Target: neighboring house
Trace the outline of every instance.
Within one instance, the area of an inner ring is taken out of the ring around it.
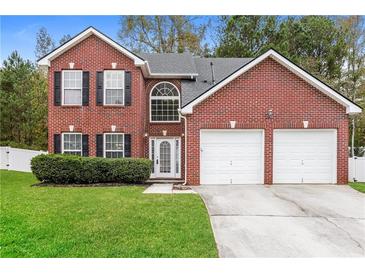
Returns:
[[[275,51],[270,50],[256,58],[199,58],[188,53],[178,54],[134,54],[100,32],[90,27],[66,43],[39,60],[39,66],[48,66],[49,87],[48,112],[49,152],[105,157],[146,157],[154,160],[152,178],[184,179],[189,184],[336,183],[345,184],[348,180],[348,125],[349,115],[360,113],[361,108]]]

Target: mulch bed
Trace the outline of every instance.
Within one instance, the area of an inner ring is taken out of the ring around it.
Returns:
[[[137,186],[148,187],[152,184],[144,183],[138,183],[132,184],[113,182],[109,182],[111,183],[101,183],[81,184],[65,184],[45,183],[37,183],[32,185],[32,187],[118,187],[133,186]]]

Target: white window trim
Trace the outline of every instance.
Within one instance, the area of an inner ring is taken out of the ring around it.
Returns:
[[[123,70],[104,70],[103,73],[103,105],[108,106],[125,106],[125,71]],[[123,72],[123,86],[122,84],[123,102],[120,104],[107,104],[106,101],[106,78],[105,76],[106,72],[119,72],[117,71]]]
[[[69,134],[80,135],[81,137],[81,145],[80,154],[82,157],[82,133],[78,132],[65,132],[61,134],[61,153],[64,154],[66,152],[75,152],[80,150],[65,150],[64,147],[64,136],[65,134]]]
[[[151,109],[152,103],[152,93],[156,86],[163,83],[167,83],[170,84],[175,87],[178,93],[178,96],[154,96],[153,99],[164,99],[162,100],[174,99],[178,98],[178,109],[180,109],[181,105],[180,91],[179,90],[174,84],[168,81],[162,81],[157,83],[151,88],[151,90],[149,96],[149,117],[150,123],[179,123],[181,122],[181,118],[179,114],[178,116],[178,120],[174,121],[153,121],[152,118],[152,107]]]
[[[61,83],[62,89],[62,99],[61,101],[63,106],[82,106],[82,95],[83,79],[82,70],[62,70],[62,79]],[[69,71],[76,72],[81,72],[81,86],[80,90],[81,100],[80,104],[65,104],[64,99],[65,99],[64,92],[64,78],[65,80],[64,73],[67,72],[71,72]]]
[[[123,141],[123,149],[122,151],[116,150],[108,150],[108,152],[122,152],[123,156],[122,158],[125,158],[125,138],[124,133],[116,132],[108,132],[103,134],[103,157],[106,158],[106,135],[122,135]]]

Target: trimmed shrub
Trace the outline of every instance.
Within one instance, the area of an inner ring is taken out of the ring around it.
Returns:
[[[43,154],[35,157],[31,160],[31,168],[33,173],[39,181],[47,183],[64,184],[80,184],[103,183],[144,183],[150,176],[152,163],[149,159],[135,158],[124,158],[114,159],[87,157],[83,157],[71,155],[51,154],[47,155]]]

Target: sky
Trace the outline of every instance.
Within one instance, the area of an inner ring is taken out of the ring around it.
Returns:
[[[10,55],[12,51],[17,50],[23,58],[35,61],[35,56],[34,52],[36,43],[36,33],[41,27],[45,27],[57,44],[63,35],[68,34],[74,36],[91,25],[118,42],[117,34],[119,27],[120,16],[0,16],[0,27],[1,33],[0,40],[0,63]],[[207,20],[208,16],[198,19],[201,20]]]

